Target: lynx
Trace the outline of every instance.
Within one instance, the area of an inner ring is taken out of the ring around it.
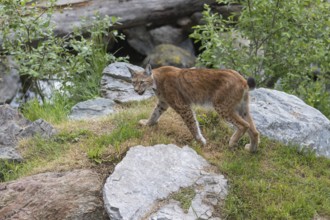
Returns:
[[[196,140],[206,146],[206,141],[201,133],[198,122],[194,113],[191,107],[192,104],[211,104],[219,115],[234,125],[237,129],[229,140],[229,147],[235,147],[238,141],[244,134],[247,130],[251,142],[244,147],[251,152],[256,152],[259,142],[259,134],[250,115],[249,108],[249,90],[255,88],[255,82],[253,78],[246,80],[236,71],[227,69],[223,70],[207,69],[184,69],[168,66],[164,66],[156,69],[152,69],[149,63],[144,71],[139,72],[129,69],[132,77],[132,82],[135,91],[141,96],[148,88],[152,87],[158,99],[158,102],[153,112],[148,120],[144,119],[139,121],[139,124],[151,126],[156,124],[163,113],[170,107],[172,108],[180,115],[193,136]]]

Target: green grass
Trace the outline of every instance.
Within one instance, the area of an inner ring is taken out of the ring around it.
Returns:
[[[23,156],[24,161],[20,163],[13,163],[6,161],[0,161],[0,182],[12,180],[27,175],[36,168],[46,166],[50,162],[62,157],[70,148],[70,144],[76,142],[80,138],[90,136],[90,132],[83,130],[78,130],[72,133],[61,132],[50,139],[46,139],[39,136],[38,135],[25,142],[21,144],[20,150]]]
[[[102,156],[110,145],[115,150],[117,154],[123,154],[122,150],[121,145],[126,141],[132,139],[136,139],[141,138],[142,134],[141,130],[138,127],[136,118],[132,118],[129,114],[125,113],[119,113],[112,121],[116,128],[109,133],[101,135],[93,139],[92,140],[89,146],[87,154],[90,159],[97,163],[102,163]]]
[[[257,155],[252,155],[242,150],[232,152],[227,150],[220,161],[215,162],[221,172],[225,173],[229,180],[230,192],[227,198],[224,209],[226,219],[311,219],[317,214],[320,216],[330,216],[330,160],[321,157],[317,157],[313,154],[309,152],[302,153],[295,147],[289,147],[278,144],[275,144],[270,141],[263,139],[260,151]]]
[[[54,124],[58,124],[66,120],[67,120],[68,113],[69,114],[72,107],[75,103],[72,102],[69,98],[58,93],[56,93],[51,101],[48,101],[42,104],[36,99],[34,99],[30,101],[23,105],[22,110],[22,114],[28,119],[32,121],[34,121],[41,118],[50,123]]]
[[[73,122],[59,121],[57,126],[60,131],[55,137],[48,139],[37,137],[24,141],[19,148],[25,160],[18,164],[7,162],[0,163],[0,181],[8,181],[24,176],[47,171],[70,170],[78,168],[90,168],[95,169],[104,176],[108,176],[115,165],[122,159],[129,147],[139,145],[150,146],[163,143],[173,143],[180,146],[187,145],[191,146],[217,168],[228,179],[229,187],[229,193],[225,202],[216,208],[223,219],[311,219],[315,216],[330,218],[330,160],[322,157],[317,157],[311,152],[302,152],[293,146],[288,146],[263,138],[258,153],[251,154],[242,148],[248,141],[246,135],[239,143],[239,148],[234,151],[228,149],[228,141],[233,132],[228,125],[220,120],[214,112],[197,109],[198,118],[203,132],[209,144],[204,148],[194,141],[176,113],[171,110],[165,113],[160,120],[159,125],[152,127],[140,127],[137,122],[143,118],[147,118],[155,105],[155,100],[125,104],[119,113],[98,121],[86,122]],[[184,209],[188,211],[193,192],[188,190],[181,190],[173,195],[181,204]]]

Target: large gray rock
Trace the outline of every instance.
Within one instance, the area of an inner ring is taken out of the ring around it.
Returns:
[[[146,99],[152,97],[153,93],[151,89],[146,91],[143,95],[139,95],[135,92],[131,83],[131,75],[128,69],[128,67],[136,71],[143,71],[143,68],[128,63],[120,62],[116,62],[106,67],[103,71],[103,75],[101,81],[101,96],[105,98],[110,99],[118,103],[133,101],[138,101]]]
[[[180,148],[171,144],[169,145],[158,145],[150,147],[137,146],[132,148],[127,152],[126,156],[116,167],[114,172],[107,180],[104,186],[103,193],[105,206],[110,218],[114,220],[119,219],[129,219],[133,220],[146,219],[211,219],[214,210],[213,206],[223,199],[227,193],[227,182],[223,176],[206,171],[210,166],[205,159],[198,155],[195,151],[188,147]],[[193,187],[196,194],[192,200],[191,206],[187,213],[182,210],[177,201],[172,200],[166,201],[166,198],[172,193],[177,192],[180,188]]]
[[[12,101],[16,94],[19,88],[19,82],[20,80],[18,71],[15,66],[14,62],[12,61],[10,57],[4,57],[0,58],[0,104],[9,103]]]
[[[38,219],[67,220],[81,220],[108,219],[104,210],[103,203],[100,197],[100,193],[102,186],[102,181],[96,172],[88,170],[77,170],[73,171],[60,173],[45,173],[31,176],[14,181],[5,183],[0,183],[0,219],[16,219],[23,220]]]
[[[78,103],[71,109],[71,112],[69,116],[70,119],[76,120],[93,119],[98,117],[105,116],[109,115],[115,112],[114,108],[115,104],[113,100],[102,98],[96,98],[94,99],[93,99]]]
[[[16,150],[17,145],[18,141],[22,138],[31,137],[37,134],[41,135],[43,137],[49,137],[55,134],[56,130],[48,123],[41,119],[39,119],[34,122],[32,122],[24,118],[24,116],[15,109],[6,104],[7,105],[0,105],[0,159],[18,161],[23,160],[19,154]]]
[[[261,133],[261,134],[284,143],[290,143],[298,145],[302,148],[307,147],[316,152],[317,155],[321,155],[330,158],[330,122],[321,112],[305,103],[300,99],[295,96],[283,92],[261,88],[251,91],[251,102],[250,107],[252,116],[255,122],[257,128]]]

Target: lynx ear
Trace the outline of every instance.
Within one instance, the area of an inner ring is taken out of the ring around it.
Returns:
[[[151,76],[152,72],[152,68],[150,64],[148,63],[145,70],[145,74],[148,76]]]
[[[129,67],[127,67],[131,75],[131,77],[134,77],[135,73],[136,74],[134,70]]]

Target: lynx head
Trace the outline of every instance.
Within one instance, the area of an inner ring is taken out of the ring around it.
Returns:
[[[132,85],[133,85],[135,92],[136,92],[140,95],[143,95],[146,90],[152,85],[152,76],[151,78],[152,70],[150,64],[147,64],[146,69],[143,71],[136,71],[130,68],[128,68],[131,74]]]

